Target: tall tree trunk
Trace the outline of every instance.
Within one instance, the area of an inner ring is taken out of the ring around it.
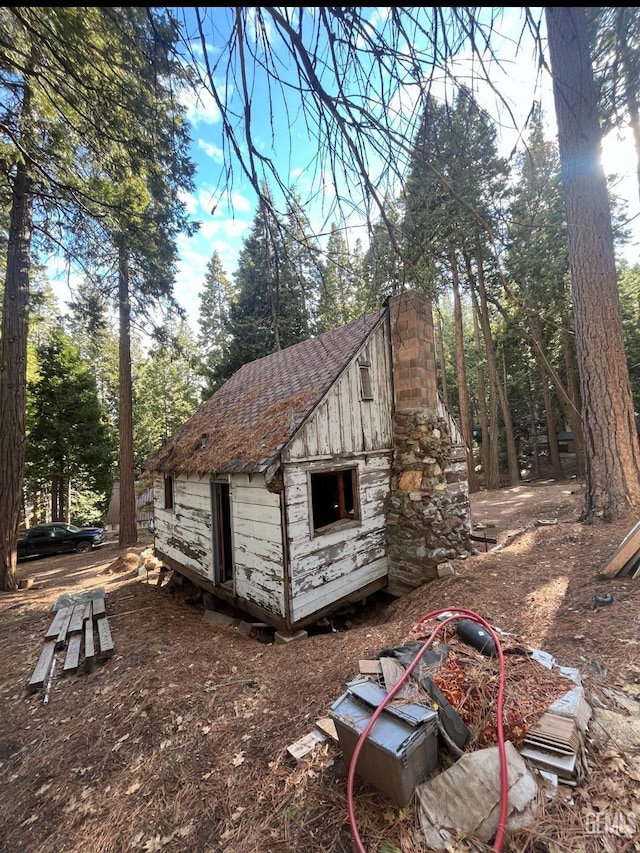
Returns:
[[[560,480],[564,479],[564,473],[560,456],[557,434],[557,424],[553,410],[552,399],[547,378],[542,374],[542,389],[546,426],[548,439],[549,457],[552,469],[553,477]]]
[[[497,422],[497,405],[494,394],[489,391],[490,411],[487,411],[487,393],[483,365],[480,326],[478,316],[478,307],[475,291],[472,286],[470,290],[473,308],[474,342],[478,368],[478,390],[479,414],[481,433],[481,452],[484,476],[484,487],[488,490],[500,489],[498,453]]]
[[[17,163],[12,194],[0,346],[0,484],[0,590],[6,591],[16,589],[16,545],[24,475],[25,453],[26,366],[29,313],[29,289],[30,251],[32,228],[32,183],[27,164],[21,160]],[[29,114],[28,91],[25,95],[25,114]]]
[[[565,387],[560,377],[548,358],[543,340],[537,337],[533,330],[536,325],[529,322],[528,329],[523,329],[519,324],[514,323],[510,315],[497,300],[492,300],[492,304],[499,310],[504,320],[510,327],[514,331],[526,341],[537,363],[547,376],[555,391],[563,412],[576,441],[576,457],[579,473],[585,469],[580,466],[580,461],[584,459],[579,394],[571,392],[571,386]],[[563,325],[563,338],[564,342],[568,341],[569,335],[566,330],[570,326],[565,318],[566,329]],[[567,376],[571,376],[571,371],[567,369]],[[529,315],[534,317],[534,312],[529,311]]]
[[[51,483],[51,521],[59,521],[58,512],[59,477],[53,475]]]
[[[443,402],[446,408],[449,409],[449,400],[444,347],[443,332],[443,325],[442,318],[439,312],[436,325],[437,347],[441,381],[442,397]]]
[[[530,435],[532,458],[530,475],[532,479],[540,479],[540,474],[539,450],[538,441],[537,418],[537,413],[533,399],[531,384],[529,378],[527,378],[527,393],[530,411]]]
[[[473,493],[479,491],[479,485],[473,455],[473,429],[470,411],[466,370],[464,355],[464,346],[462,312],[457,261],[454,250],[450,256],[450,262],[452,277],[452,286],[454,301],[454,314],[456,349],[456,360],[460,423],[461,430],[467,449],[467,475],[469,492]]]
[[[581,406],[579,390],[575,367],[575,352],[572,343],[572,337],[569,332],[568,318],[563,321],[562,340],[563,354],[565,369],[567,395],[572,405],[566,406],[564,399],[559,399],[565,418],[574,437],[576,462],[576,472],[579,477],[584,477],[585,467],[584,440],[582,433],[582,426],[580,414]]]
[[[557,438],[557,425],[553,409],[553,403],[548,378],[540,361],[538,353],[534,351],[534,356],[540,370],[541,378],[541,385],[547,430],[550,463],[552,467],[553,475],[555,479],[564,479],[564,473],[560,456]],[[542,339],[539,317],[537,315],[530,317],[530,323],[533,335],[539,340]]]
[[[489,320],[482,256],[478,247],[476,258],[477,282],[480,301],[480,310],[479,315],[485,346],[490,385],[494,390],[502,412],[505,431],[505,436],[510,484],[514,486],[520,482],[520,475],[512,421],[510,409],[505,389],[500,381],[496,365],[493,342]]]
[[[120,491],[119,544],[123,546],[134,545],[137,541],[137,526],[135,500],[135,480],[132,399],[132,389],[130,304],[127,251],[122,244],[119,248],[119,467]]]
[[[584,521],[613,520],[630,510],[640,507],[640,449],[637,438],[618,294],[612,228],[606,181],[601,163],[601,135],[588,41],[585,7],[545,7],[553,81],[564,197],[567,215],[569,255],[573,287],[573,301],[586,459],[585,499],[581,517]]]

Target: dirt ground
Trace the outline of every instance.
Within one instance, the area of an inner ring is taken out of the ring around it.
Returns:
[[[420,617],[438,608],[468,607],[525,644],[552,653],[560,663],[578,668],[591,702],[632,720],[640,690],[640,580],[601,578],[597,571],[638,520],[630,517],[611,524],[584,526],[578,522],[583,488],[575,479],[561,482],[541,481],[471,497],[473,527],[498,541],[456,565],[456,572],[396,600],[382,596],[331,620],[327,627],[302,640],[280,646],[265,629],[252,635],[203,621],[204,604],[188,604],[189,590],[158,587],[156,572],[138,574],[139,557],[151,540],[123,552],[113,541],[95,553],[62,556],[19,564],[18,579],[33,579],[33,587],[0,595],[0,845],[1,853],[119,853],[125,851],[260,853],[345,853],[354,849],[346,806],[347,765],[337,744],[330,740],[296,763],[286,747],[308,733],[358,674],[358,661],[406,641]],[[621,743],[590,726],[588,744],[589,772],[582,784],[541,802],[535,826],[507,835],[502,850],[517,853],[549,853],[640,850],[640,749],[629,740]],[[63,653],[59,652],[47,704],[44,690],[31,694],[26,690],[60,594],[104,587],[116,653],[90,673],[62,676]],[[355,815],[362,842],[370,853],[427,852],[415,798],[405,810],[393,807],[370,785],[355,779]],[[587,816],[614,811],[636,817],[638,833],[594,832]],[[593,609],[593,597],[612,592],[613,604]],[[450,850],[468,850],[462,840]]]

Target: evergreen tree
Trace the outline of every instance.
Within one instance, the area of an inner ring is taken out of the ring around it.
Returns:
[[[230,309],[227,329],[230,337],[229,346],[221,368],[222,379],[226,379],[244,364],[309,338],[309,325],[300,270],[295,267],[295,256],[282,241],[283,230],[282,223],[275,213],[273,205],[262,202],[259,206],[250,233],[242,247],[235,276],[236,298]]]
[[[340,327],[357,317],[358,306],[353,288],[353,277],[352,262],[347,243],[341,230],[333,222],[326,248],[326,261],[324,265],[318,305],[317,321],[318,331],[323,332]]]
[[[208,399],[220,383],[220,370],[228,344],[227,326],[230,307],[234,297],[232,285],[224,269],[218,253],[214,252],[206,267],[203,288],[199,295],[199,308],[197,341],[200,354],[198,372],[204,381],[203,398]]]
[[[37,377],[28,385],[27,447],[27,480],[31,491],[46,491],[51,495],[52,520],[71,520],[71,507],[68,503],[69,492],[84,494],[85,500],[90,495],[95,502],[95,511],[99,516],[104,509],[111,486],[115,447],[114,434],[109,430],[105,412],[99,401],[95,379],[83,362],[79,350],[60,327],[50,334],[48,341],[37,347],[38,364]]]
[[[118,413],[118,337],[113,325],[109,309],[109,300],[98,282],[86,277],[80,284],[68,305],[68,312],[64,319],[64,326],[78,347],[83,359],[95,376],[100,400],[105,407],[111,424],[117,430]]]
[[[364,274],[366,281],[360,301],[365,310],[371,311],[382,305],[386,298],[399,292],[406,283],[406,244],[404,240],[402,213],[400,206],[387,197],[385,204],[385,221],[378,220],[372,225],[369,246],[364,256]]]
[[[135,444],[136,466],[141,469],[145,461],[163,440],[175,432],[196,410],[200,398],[197,368],[199,360],[197,351],[192,342],[192,334],[186,321],[180,321],[175,328],[169,328],[169,342],[157,345],[151,348],[146,358],[142,359],[136,371],[134,400]]]
[[[139,214],[135,223],[129,214],[124,232],[138,249],[145,235],[145,270],[153,279],[157,270],[149,263],[151,243],[157,258],[172,259],[166,228],[154,228],[175,205],[176,194],[165,193],[167,174],[173,187],[187,165],[183,150],[170,145],[171,113],[156,92],[170,92],[171,62],[161,62],[163,54],[168,59],[176,29],[164,13],[140,7],[2,7],[0,14],[3,36],[0,46],[0,87],[2,94],[0,143],[1,159],[7,182],[10,215],[0,350],[0,481],[0,589],[15,587],[16,539],[24,473],[26,366],[31,260],[34,234],[43,246],[64,246],[72,254],[90,221],[99,217],[105,229],[112,226],[118,209]],[[104,233],[91,241],[94,247],[104,243]],[[145,192],[157,205],[145,204]],[[119,180],[128,174],[136,180]]]
[[[538,108],[532,115],[532,127],[526,150],[518,159],[513,201],[510,210],[505,268],[510,281],[511,311],[505,314],[511,324],[523,329],[538,368],[544,375],[530,381],[530,387],[539,387],[545,398],[544,406],[539,400],[537,410],[544,408],[548,426],[550,448],[556,476],[562,475],[555,437],[560,423],[552,429],[554,418],[551,411],[550,382],[576,441],[578,468],[582,468],[582,439],[579,401],[571,399],[567,383],[562,384],[564,337],[562,331],[564,326],[572,336],[570,327],[571,305],[569,282],[569,265],[566,226],[560,179],[560,167],[557,147],[545,139],[541,112]]]
[[[592,522],[598,519],[614,520],[640,504],[640,454],[626,354],[616,272],[613,233],[606,181],[600,160],[601,135],[588,39],[587,19],[584,7],[545,7],[558,131],[559,148],[567,223],[573,306],[579,369],[586,465],[585,500],[581,520]]]

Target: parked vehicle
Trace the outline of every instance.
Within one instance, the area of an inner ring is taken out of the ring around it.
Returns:
[[[30,557],[38,557],[65,552],[86,552],[105,543],[106,537],[104,529],[96,527],[82,528],[61,522],[55,522],[50,524],[35,526],[22,532],[19,536],[17,544],[17,559],[21,560]]]

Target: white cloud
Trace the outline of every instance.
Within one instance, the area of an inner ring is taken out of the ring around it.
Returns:
[[[181,101],[187,111],[187,116],[189,121],[194,127],[203,124],[209,125],[218,124],[221,118],[219,109],[211,93],[202,85],[197,91],[185,88],[181,94]]]
[[[224,152],[220,147],[201,138],[199,138],[197,142],[198,148],[205,152],[207,157],[211,158],[216,163],[221,165],[224,161]]]
[[[184,203],[187,213],[192,216],[196,214],[199,208],[199,201],[194,195],[190,193],[180,192],[179,195],[180,200]]]

